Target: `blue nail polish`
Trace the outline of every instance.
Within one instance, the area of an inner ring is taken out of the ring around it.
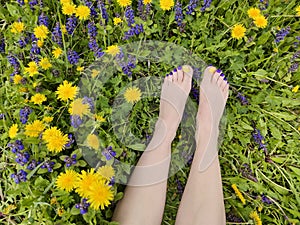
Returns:
[[[216,71],[217,73],[221,73],[223,71],[221,69],[217,69]]]
[[[210,64],[207,66],[212,66],[212,64]]]
[[[174,70],[173,68],[173,72],[177,72],[177,71],[176,67]]]
[[[228,80],[227,83],[228,84],[229,84]]]
[[[222,73],[219,75],[222,77],[226,76]]]
[[[178,70],[181,70],[183,68],[180,66],[179,65]]]
[[[170,76],[168,75],[170,74],[166,74],[166,77]]]
[[[227,81],[227,78],[225,76],[223,80],[226,81]]]
[[[173,75],[173,72],[170,72],[170,75]]]

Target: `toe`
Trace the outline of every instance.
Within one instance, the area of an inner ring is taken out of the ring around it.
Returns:
[[[226,86],[229,85],[227,83],[227,79],[225,78],[226,79],[222,81],[220,85],[221,89],[224,91]]]
[[[178,78],[180,79],[181,77],[181,81],[183,79],[184,75],[183,71],[181,66],[180,65],[177,69]]]
[[[217,69],[213,75],[212,77],[212,81],[213,83],[217,83],[219,86],[219,83],[222,79],[222,75],[221,77],[222,71],[219,69]]]
[[[173,82],[177,82],[178,80],[178,72],[176,72],[172,71],[171,73],[173,78]]]
[[[193,77],[193,68],[192,67],[188,65],[184,65],[182,68],[183,72],[183,77],[187,76],[192,77]]]
[[[167,78],[168,82],[172,82],[173,77],[171,76],[173,75],[168,74],[166,78]]]

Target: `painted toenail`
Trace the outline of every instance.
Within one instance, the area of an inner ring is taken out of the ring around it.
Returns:
[[[226,81],[227,81],[227,78],[225,76],[223,80]]]
[[[190,73],[191,72],[190,67],[186,66],[184,66],[182,67],[184,72],[186,73]]]
[[[174,70],[173,68],[173,72],[177,72],[177,71],[176,67]]]
[[[170,71],[170,75],[173,75],[172,71],[171,73]]]
[[[170,74],[166,74],[166,77],[170,76],[168,75]]]
[[[223,71],[221,69],[217,69],[216,71],[217,73],[221,73]]]
[[[210,68],[209,71],[210,73],[214,73],[216,70],[216,68],[214,67]]]
[[[181,70],[183,68],[180,66],[179,65],[178,70]]]
[[[219,75],[222,77],[226,76],[222,73]]]

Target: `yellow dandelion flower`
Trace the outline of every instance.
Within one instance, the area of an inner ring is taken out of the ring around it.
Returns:
[[[62,217],[65,211],[62,205],[58,210],[57,212],[58,216]]]
[[[71,0],[60,0],[60,2],[62,5],[66,4],[70,4],[71,2]]]
[[[42,40],[38,40],[37,42],[37,46],[40,48],[44,45],[44,41]]]
[[[34,88],[37,87],[38,83],[36,82],[35,81],[32,85]]]
[[[43,136],[43,140],[47,143],[47,147],[50,152],[60,153],[65,147],[65,144],[67,144],[69,140],[67,134],[63,134],[57,127],[51,127],[44,131]]]
[[[117,24],[122,23],[122,19],[118,17],[114,17],[113,19],[114,25],[119,25]]]
[[[112,166],[105,165],[105,166],[100,167],[97,172],[108,181],[111,180],[112,177],[115,176],[115,172]]]
[[[24,69],[26,74],[27,73],[28,73],[30,77],[31,75],[31,77],[34,76],[36,74],[38,74],[38,67],[36,63],[36,62],[33,61],[28,63],[28,67],[25,67]]]
[[[57,89],[56,93],[58,96],[57,98],[62,100],[63,101],[67,101],[68,99],[72,100],[74,99],[76,95],[78,90],[76,86],[72,86],[72,84],[65,80],[62,85],[61,83]]]
[[[53,205],[58,203],[57,198],[56,197],[52,197],[50,200],[50,204]]]
[[[102,210],[110,204],[114,197],[113,192],[110,186],[108,186],[104,180],[97,180],[96,182],[92,183],[88,191],[87,192],[88,198],[88,202],[91,203],[91,207],[96,210],[98,210],[100,206],[101,211]]]
[[[70,3],[65,3],[67,4],[63,4],[62,9],[62,13],[65,15],[71,15],[75,13],[76,11],[76,6],[74,4]]]
[[[77,66],[76,70],[79,72],[82,72],[84,69],[84,67],[82,66]]]
[[[24,29],[24,23],[22,22],[15,22],[12,24],[11,31],[11,32],[17,34],[17,33],[21,33]]]
[[[299,89],[299,85],[296,85],[292,90],[292,92],[296,93],[296,91],[297,93]]]
[[[57,47],[55,47],[53,51],[52,52],[52,53],[56,59],[59,58],[59,57],[62,53],[63,52],[61,48]]]
[[[174,0],[160,0],[160,8],[163,10],[170,10],[174,5]]]
[[[266,18],[262,15],[259,15],[261,16],[257,16],[254,20],[254,24],[258,27],[261,28],[265,28],[267,26],[268,22]]]
[[[259,16],[261,15],[261,13],[260,9],[256,8],[252,8],[254,7],[250,8],[247,12],[248,16],[253,19],[254,19]]]
[[[152,1],[153,0],[143,0],[144,5],[150,4]]]
[[[102,115],[96,115],[95,113],[95,117],[96,121],[103,122],[107,121],[106,120]]]
[[[61,25],[61,30],[62,34],[63,34],[67,33],[66,26],[67,25]]]
[[[89,15],[90,15],[90,11],[89,7],[83,5],[79,5],[76,9],[76,15],[80,20],[84,20],[88,19]]]
[[[245,35],[246,29],[243,25],[239,24],[235,24],[233,28],[231,34],[232,37],[238,39],[243,38]]]
[[[91,74],[92,78],[95,78],[98,74],[99,76],[100,71],[95,69],[94,69],[90,72],[93,72]]]
[[[28,89],[26,87],[23,87],[19,88],[20,93],[21,92],[26,92],[24,93],[28,92]]]
[[[12,139],[16,137],[18,130],[18,125],[17,124],[13,124],[10,128],[8,134],[9,134],[9,138],[11,138]]]
[[[113,56],[116,56],[120,51],[119,47],[117,45],[113,45],[108,47],[107,46],[107,50],[105,52]]]
[[[76,186],[75,186],[78,175],[74,170],[66,170],[66,172],[64,173],[60,173],[60,174],[57,178],[56,183],[56,187],[62,190],[64,190],[68,192],[72,191]]]
[[[25,131],[24,134],[29,137],[39,137],[40,133],[44,130],[45,126],[42,122],[43,121],[37,120],[36,119],[33,123],[29,124],[28,123],[25,127]]]
[[[131,0],[117,0],[117,2],[121,7],[125,7],[131,5]]]
[[[44,122],[49,123],[53,121],[53,117],[51,116],[45,116],[43,119]]]
[[[8,206],[3,209],[3,214],[7,214],[6,215],[10,214],[10,212],[17,208],[16,205],[13,204],[9,204]]]
[[[251,218],[255,221],[255,225],[262,225],[262,222],[257,212],[255,211],[254,211],[250,213],[250,218]]]
[[[81,117],[82,119],[83,115],[87,115],[90,111],[89,109],[89,105],[87,104],[82,103],[82,98],[79,98],[75,100],[70,104],[69,113],[72,115],[77,115]]]
[[[297,14],[295,15],[300,16],[300,6],[297,6],[296,9]]]
[[[21,76],[17,74],[13,77],[14,84],[20,84],[22,80],[22,76]]]
[[[96,150],[98,150],[100,145],[98,137],[94,134],[89,134],[87,137],[86,141],[88,146]]]
[[[41,25],[35,28],[34,29],[34,34],[36,37],[37,38],[42,40],[48,37],[47,36],[47,35],[49,32],[48,28],[44,25]]]
[[[276,53],[278,53],[278,48],[274,48],[273,51]]]
[[[47,100],[46,96],[43,94],[38,93],[36,94],[35,95],[31,97],[31,102],[33,102],[33,103],[38,105],[43,103],[43,102]]]
[[[99,175],[101,174],[95,173],[94,167],[87,172],[85,171],[81,171],[81,174],[79,174],[75,184],[76,188],[75,192],[76,191],[81,197],[87,198],[88,197],[87,192],[90,189],[91,185],[97,181],[102,179],[103,178]]]
[[[141,92],[139,88],[134,87],[134,88],[131,87],[127,89],[126,90],[124,94],[124,97],[127,102],[130,103],[134,103],[140,100],[141,98]]]
[[[49,60],[49,59],[45,57],[41,59],[39,63],[39,64],[42,68],[42,69],[46,70],[52,67],[52,65]]]
[[[247,203],[246,202],[246,201],[242,194],[237,187],[236,184],[232,184],[232,186],[231,186],[235,192],[237,196],[238,196],[242,203],[243,204]]]

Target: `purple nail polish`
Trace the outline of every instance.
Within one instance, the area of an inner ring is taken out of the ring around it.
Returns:
[[[219,75],[222,77],[226,76],[222,73]]]
[[[173,75],[173,72],[170,72],[170,75]]]
[[[229,82],[227,81],[228,86],[229,84]]]
[[[166,77],[170,76],[168,75],[170,74],[166,74]]]
[[[223,71],[221,69],[217,69],[216,71],[217,73],[221,73]]]
[[[212,66],[212,64],[210,64],[207,66]]]
[[[173,72],[177,72],[177,71],[176,67],[174,70],[173,68]]]
[[[223,80],[226,81],[227,81],[227,78],[225,76]]]
[[[180,66],[179,65],[178,70],[181,70],[183,68]]]

